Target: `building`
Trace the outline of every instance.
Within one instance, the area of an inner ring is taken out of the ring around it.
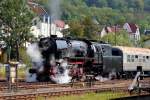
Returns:
[[[115,26],[109,27],[111,26],[107,26],[103,28],[101,32],[101,37],[103,37],[108,34],[113,33],[114,33],[118,32],[122,29],[117,26]]]
[[[63,33],[61,32],[64,28],[65,29],[69,28],[69,26],[65,24],[65,22],[61,20],[53,20],[56,18],[54,18],[48,14],[46,10],[40,5],[34,2],[30,1],[28,1],[28,4],[30,8],[34,13],[38,15],[39,16],[37,16],[32,20],[32,24],[33,24],[31,28],[31,33],[33,33],[33,34],[36,38],[41,37],[47,37],[51,35],[57,35],[57,37],[63,37]]]
[[[129,34],[130,39],[137,41],[140,40],[140,33],[138,25],[137,25],[133,23],[126,23],[123,25],[123,29],[125,29]]]

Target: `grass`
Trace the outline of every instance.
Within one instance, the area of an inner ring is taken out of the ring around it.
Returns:
[[[0,70],[0,78],[3,78],[1,79],[5,78],[5,67],[2,67],[1,65]]]
[[[18,68],[18,78],[25,78],[26,68],[24,67],[22,68]],[[2,79],[6,78],[6,76],[5,67],[0,67],[0,79]]]
[[[103,92],[101,93],[91,93],[80,95],[76,95],[66,96],[54,97],[50,98],[42,97],[38,97],[37,100],[107,100],[117,98],[129,96],[127,93],[117,92]]]
[[[26,65],[28,68],[32,66],[31,60],[29,56],[27,55],[26,48],[22,47],[20,47],[19,50],[19,55],[20,61],[21,59],[23,63],[26,64]],[[25,77],[26,69],[25,67],[21,67],[19,68],[18,69],[18,78],[24,78]],[[3,56],[0,57],[0,62],[1,64],[7,62],[7,56],[6,51]],[[5,69],[2,65],[2,68],[0,65],[0,78],[5,78]]]

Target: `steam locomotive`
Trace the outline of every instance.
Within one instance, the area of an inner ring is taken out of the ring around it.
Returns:
[[[118,78],[123,77],[123,75],[129,76],[130,75],[134,75],[134,74],[137,70],[142,70],[149,73],[150,69],[150,50],[148,49],[136,48],[128,47],[114,46],[114,47],[109,44],[102,42],[92,40],[82,39],[61,38],[53,37],[48,37],[44,38],[41,38],[39,42],[38,43],[38,47],[40,52],[43,59],[43,70],[39,72],[39,68],[33,68],[29,70],[30,75],[31,74],[35,74],[36,72],[36,77],[37,81],[48,81],[53,80],[52,78],[56,77],[55,75],[59,73],[62,76],[66,69],[68,71],[67,75],[71,77],[71,79],[76,78],[79,80],[83,79],[84,81],[86,75],[92,75],[95,77],[100,75],[103,76],[107,76],[111,74],[109,73],[115,73],[111,75],[113,75]]]

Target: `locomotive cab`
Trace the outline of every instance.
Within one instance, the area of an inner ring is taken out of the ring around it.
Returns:
[[[98,70],[98,74],[107,75],[109,75],[109,73],[113,73],[116,72],[114,73],[121,72],[122,70],[122,55],[123,57],[122,51],[116,48],[113,48],[110,44],[98,43],[97,42],[93,43],[93,44],[95,48],[95,54],[94,52],[95,58],[94,65],[96,66]]]
[[[108,53],[102,53],[104,54],[103,57],[103,73],[107,73],[111,79],[114,78],[119,77],[117,78],[121,77],[119,75],[122,71],[123,70],[122,67],[123,60],[122,62],[123,55],[122,51],[120,49],[112,47],[111,45],[110,47],[106,47],[110,49],[108,50],[107,48],[108,52],[107,50]]]

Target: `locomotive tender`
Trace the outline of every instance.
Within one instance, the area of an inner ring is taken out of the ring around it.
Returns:
[[[42,74],[37,74],[37,80],[40,81],[45,81],[49,80],[48,78],[49,74],[50,76],[55,74],[53,70],[55,69],[55,65],[54,67],[50,62],[51,58],[51,54],[56,59],[55,61],[58,65],[60,59],[67,59],[68,64],[66,68],[70,71],[69,75],[73,78],[75,77],[79,79],[79,80],[83,78],[83,76],[88,75],[92,75],[96,77],[96,76],[101,75],[103,76],[108,75],[111,73],[115,73],[116,77],[120,77],[123,75],[133,75],[137,70],[138,69],[142,70],[145,72],[149,72],[150,70],[150,50],[148,49],[130,47],[116,46],[112,46],[109,44],[102,42],[95,41],[83,39],[73,39],[67,38],[47,37],[49,38],[44,38],[40,39],[39,43],[39,47],[41,51],[41,53],[44,59],[43,64],[44,62],[44,70]],[[30,71],[31,73],[37,71]],[[48,77],[46,78],[40,78],[42,77]]]

